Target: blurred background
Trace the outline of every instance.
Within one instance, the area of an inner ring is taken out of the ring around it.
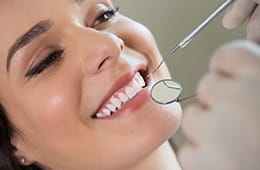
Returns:
[[[120,7],[120,12],[123,14],[140,22],[147,26],[153,32],[159,48],[164,57],[176,44],[186,36],[218,7],[222,3],[225,1],[221,0],[198,0],[194,1],[188,0],[165,0],[161,1],[155,0],[112,0],[115,5]],[[243,27],[233,30],[227,30],[222,27],[222,19],[223,13],[206,27],[201,33],[196,36],[190,44],[176,55],[166,62],[174,79],[182,84],[184,89],[183,97],[191,94],[196,90],[196,86],[201,77],[207,72],[210,57],[218,47],[227,42],[238,39],[243,39],[245,36],[245,28]],[[184,137],[180,130],[172,137],[178,146],[183,143]],[[184,108],[191,103],[186,103],[182,105]]]

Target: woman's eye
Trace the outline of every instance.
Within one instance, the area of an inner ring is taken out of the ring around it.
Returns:
[[[61,62],[62,57],[63,52],[64,54],[64,50],[57,50],[55,51],[54,51],[48,55],[41,61],[30,69],[29,70],[25,75],[25,77],[32,77],[37,75],[41,73],[47,69],[48,68],[58,63],[59,63],[60,60]]]
[[[103,12],[102,13],[102,14],[97,17],[94,22],[92,26],[93,27],[94,27],[107,21],[113,18],[115,15],[119,10],[118,6],[117,8],[113,9],[109,9]]]

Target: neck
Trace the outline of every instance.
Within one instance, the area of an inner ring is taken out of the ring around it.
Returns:
[[[166,142],[151,155],[136,167],[136,168],[130,170],[142,170],[146,169],[153,170],[181,170],[181,169],[177,161],[175,153],[172,148],[169,142]]]

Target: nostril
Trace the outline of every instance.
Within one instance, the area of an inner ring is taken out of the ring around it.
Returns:
[[[112,56],[108,56],[110,57],[107,57],[99,64],[98,69],[100,71],[104,68],[105,68],[107,64],[111,61],[113,57]]]
[[[123,40],[121,39],[119,39],[119,45],[121,52],[123,50],[125,45]]]
[[[125,49],[124,48],[124,44],[121,44],[120,47],[121,50]]]

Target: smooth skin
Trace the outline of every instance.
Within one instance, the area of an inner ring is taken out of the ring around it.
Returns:
[[[258,170],[260,166],[260,124],[259,126],[260,117],[259,113],[260,109],[259,100],[260,102],[260,49],[259,45],[260,39],[260,10],[259,5],[260,1],[256,0],[236,0],[227,12],[222,22],[226,28],[236,28],[246,21],[247,25],[247,39],[250,41],[237,41],[226,44],[216,51],[210,62],[209,72],[203,77],[198,86],[198,102],[190,107],[185,111],[182,128],[188,139],[188,143],[183,146],[179,154],[180,162],[184,170],[243,170],[247,169],[254,170]]]
[[[0,19],[1,23],[0,32],[0,68],[1,72],[0,81],[0,94],[1,102],[7,112],[8,117],[19,133],[14,136],[12,142],[17,149],[16,158],[26,158],[28,164],[36,162],[51,170],[127,170],[162,169],[166,170],[179,169],[174,152],[167,141],[173,134],[179,126],[181,117],[181,106],[177,103],[166,106],[158,105],[147,96],[149,87],[143,90],[144,95],[133,98],[133,102],[138,99],[141,104],[138,108],[130,104],[121,112],[122,115],[114,119],[93,119],[93,115],[101,104],[108,92],[119,78],[128,73],[132,73],[141,68],[148,72],[154,69],[160,60],[161,56],[151,33],[146,27],[118,13],[111,17],[110,13],[103,15],[115,8],[110,0],[85,0],[80,1],[70,0],[28,0],[24,1],[18,0],[1,0],[0,11]],[[50,21],[50,28],[28,44],[19,48],[14,54],[7,70],[7,58],[9,49],[13,43],[33,26],[41,21]],[[170,77],[165,65],[150,81],[149,86],[158,79]],[[49,65],[45,63],[40,69],[31,70],[53,52],[57,52],[48,60],[53,61],[57,56],[62,58]],[[59,56],[61,49],[65,51]]]

